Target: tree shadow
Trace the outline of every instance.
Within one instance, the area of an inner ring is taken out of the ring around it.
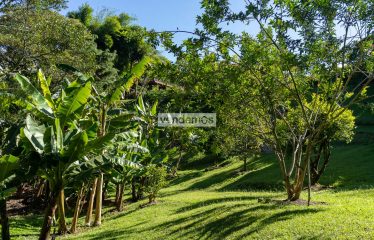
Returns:
[[[183,176],[178,176],[173,179],[170,182],[169,180],[169,185],[172,186],[177,185],[184,182],[191,180],[195,178],[201,177],[203,174],[203,172],[199,171],[195,171],[182,175]]]
[[[210,176],[203,179],[200,179],[195,182],[185,189],[186,190],[194,190],[205,189],[217,184],[219,184],[226,181],[231,178],[235,177],[235,172],[231,169],[217,173],[213,174]]]
[[[261,196],[233,197],[210,199],[203,202],[195,203],[189,205],[175,210],[171,217],[172,219],[159,224],[156,223],[151,226],[144,227],[146,223],[139,223],[123,229],[118,229],[104,232],[88,238],[93,240],[104,239],[119,239],[127,236],[135,231],[139,234],[143,234],[151,232],[156,228],[158,233],[163,233],[162,238],[185,239],[220,239],[231,238],[240,239],[251,236],[252,234],[262,230],[266,226],[298,216],[303,215],[311,214],[324,210],[322,209],[310,208],[302,207],[290,208],[286,206],[281,206],[273,204],[254,204],[253,200]],[[313,236],[308,239],[314,239],[318,236]],[[143,227],[138,226],[143,224]]]
[[[38,232],[39,228],[42,224],[43,219],[42,216],[41,216],[33,214],[32,215],[28,215],[18,218],[11,217],[10,220],[10,231],[12,239],[15,238],[27,237],[38,236]]]
[[[196,174],[190,173],[187,177],[182,179],[180,183],[187,179],[192,180],[196,175],[195,181],[184,190],[198,190],[210,188],[214,185],[221,186],[216,190],[221,191],[233,191],[266,190],[282,190],[283,188],[282,180],[279,169],[277,167],[276,162],[273,156],[269,154],[265,154],[262,158],[251,161],[247,164],[249,171],[245,172],[242,172],[242,165],[238,165],[237,167],[230,167],[227,169],[217,169],[212,171],[218,171],[215,173],[213,172],[208,176],[201,178],[196,178],[202,176],[203,173]],[[231,182],[228,184],[223,184],[226,182]]]

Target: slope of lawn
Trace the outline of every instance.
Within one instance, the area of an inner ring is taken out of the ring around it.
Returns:
[[[312,193],[312,200],[327,203],[308,207],[297,205],[282,205],[271,203],[259,203],[258,198],[285,199],[285,194],[282,190],[279,171],[276,161],[270,155],[249,164],[251,171],[245,174],[239,174],[242,162],[236,159],[226,160],[220,168],[207,171],[203,168],[199,169],[193,168],[181,171],[178,178],[171,181],[168,187],[162,191],[158,200],[158,204],[142,208],[143,202],[128,205],[123,213],[115,213],[109,208],[105,209],[103,226],[94,228],[83,227],[79,229],[80,233],[63,237],[62,239],[219,239],[370,239],[374,237],[374,144],[359,144],[335,146],[331,163],[321,183],[332,187],[328,189]],[[30,215],[11,217],[11,233],[15,239],[36,239],[41,222],[41,216]],[[80,226],[83,226],[84,216],[80,220]],[[306,193],[301,197],[306,198]]]

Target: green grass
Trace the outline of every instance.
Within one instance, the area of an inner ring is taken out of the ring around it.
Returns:
[[[179,177],[170,182],[169,186],[161,192],[158,204],[143,208],[139,207],[143,202],[127,205],[124,213],[115,213],[106,208],[102,227],[91,228],[81,227],[78,234],[68,235],[61,239],[208,239],[374,239],[374,144],[361,145],[353,144],[351,145],[340,145],[334,148],[331,163],[321,181],[322,184],[333,186],[333,188],[312,193],[312,201],[326,201],[326,205],[303,206],[287,205],[278,205],[271,203],[259,203],[257,199],[262,198],[285,199],[285,194],[282,187],[277,163],[271,155],[264,156],[261,160],[249,163],[251,171],[245,174],[240,174],[238,170],[243,163],[237,159],[232,159],[224,167],[209,171],[202,168],[198,169],[190,168],[181,172]],[[41,216],[11,217],[11,233],[15,239],[36,239],[41,223]],[[80,220],[80,226],[83,226],[84,216]],[[306,199],[306,193],[301,197]]]

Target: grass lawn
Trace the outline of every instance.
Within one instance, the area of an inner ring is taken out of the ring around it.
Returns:
[[[78,234],[65,236],[60,239],[222,239],[374,239],[374,144],[362,145],[353,144],[335,147],[329,167],[320,183],[334,187],[332,188],[312,193],[312,200],[326,202],[325,205],[302,206],[290,205],[280,205],[272,203],[259,203],[257,199],[262,198],[285,199],[285,193],[282,189],[277,162],[270,155],[249,164],[251,171],[245,174],[239,174],[237,170],[241,167],[242,162],[234,158],[224,167],[209,171],[202,169],[191,169],[180,172],[180,177],[170,182],[169,187],[162,191],[158,200],[158,204],[143,208],[139,207],[143,202],[128,205],[123,213],[111,212],[109,208],[105,208],[104,220],[101,227],[91,228],[81,227]],[[36,239],[41,223],[41,216],[35,216],[11,217],[11,234],[16,239]],[[80,226],[84,225],[84,215],[80,220]],[[306,193],[301,197],[306,199]]]

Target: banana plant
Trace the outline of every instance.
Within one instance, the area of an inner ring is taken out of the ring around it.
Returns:
[[[105,156],[109,161],[110,167],[112,170],[112,178],[118,187],[117,186],[116,198],[115,202],[117,211],[123,211],[123,195],[125,187],[127,183],[131,182],[133,177],[139,175],[143,168],[143,166],[140,162],[141,156],[148,153],[148,149],[141,146],[138,142],[138,136],[137,132],[133,131],[128,132],[117,135],[115,143]]]
[[[70,192],[72,191],[74,196],[76,194],[76,202],[74,212],[70,229],[70,233],[75,233],[77,229],[78,219],[83,206],[85,194],[88,188],[88,183],[92,181],[96,177],[100,169],[99,164],[96,158],[92,158],[84,157],[85,159],[78,162],[78,161],[71,165],[67,171],[65,179],[67,179]]]
[[[157,110],[158,102],[156,101],[153,105],[149,105],[143,101],[143,97],[139,95],[137,104],[135,106],[137,114],[137,119],[139,123],[139,136],[138,141],[143,148],[148,149],[148,151],[143,153],[139,158],[138,162],[144,166],[133,179],[132,185],[132,190],[133,200],[136,201],[143,197],[143,191],[146,178],[145,175],[146,174],[145,167],[151,164],[161,165],[165,165],[168,161],[169,157],[169,153],[164,147],[164,142],[161,141],[160,137],[161,129],[157,127]]]
[[[0,158],[0,213],[2,229],[2,240],[9,240],[10,238],[9,225],[9,221],[7,213],[6,204],[6,199],[13,194],[17,188],[9,186],[10,182],[14,179],[15,175],[15,171],[19,168],[19,160],[17,157],[10,155],[5,155]]]
[[[144,165],[153,164],[162,164],[167,163],[168,159],[167,151],[162,147],[163,143],[160,138],[161,129],[157,127],[157,109],[158,103],[157,101],[151,106],[144,102],[143,97],[139,95],[138,102],[136,105],[138,119],[140,124],[139,137],[139,141],[141,145],[149,150],[148,153],[142,156],[142,162]]]
[[[55,213],[57,204],[59,211],[59,232],[64,233],[67,231],[64,214],[64,193],[65,181],[64,177],[68,168],[75,162],[85,158],[83,157],[90,153],[95,154],[108,144],[114,135],[112,134],[103,135],[99,137],[96,134],[97,128],[97,124],[94,120],[89,118],[87,109],[89,100],[91,96],[91,79],[79,79],[70,83],[57,94],[52,95],[49,89],[49,83],[40,70],[38,76],[39,86],[42,91],[38,91],[26,77],[16,74],[15,79],[27,96],[28,109],[32,112],[34,117],[28,115],[26,119],[26,125],[21,131],[21,136],[28,140],[29,146],[32,150],[40,154],[42,161],[39,171],[39,175],[49,181],[51,192],[47,208],[45,214],[43,225],[40,234],[40,239],[47,239],[49,236],[53,217]]]
[[[98,92],[94,86],[94,96],[97,101],[94,102],[95,108],[98,109],[97,113],[97,117],[99,124],[98,137],[104,136],[107,132],[118,131],[122,132],[128,130],[134,126],[131,123],[132,114],[129,114],[120,108],[126,101],[124,98],[126,93],[130,91],[132,87],[143,75],[147,67],[153,60],[151,57],[145,56],[142,60],[137,63],[130,71],[121,78],[114,82],[104,90],[99,92]],[[101,173],[98,179],[93,180],[92,190],[95,194],[92,193],[89,200],[89,207],[87,211],[86,223],[87,227],[91,225],[91,217],[93,210],[92,208],[94,199],[94,195],[96,195],[96,205],[94,225],[96,226],[101,225],[102,192],[104,181],[103,172]],[[111,128],[116,128],[115,130]]]

